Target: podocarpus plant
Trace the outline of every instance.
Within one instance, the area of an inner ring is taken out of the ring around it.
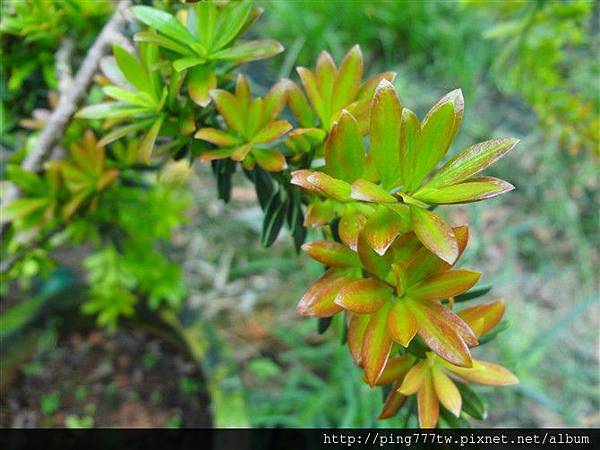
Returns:
[[[393,84],[394,74],[386,71],[363,82],[363,60],[359,46],[351,49],[338,67],[327,52],[321,53],[314,70],[297,68],[302,87],[290,80],[281,80],[262,97],[255,96],[247,78],[235,70],[241,63],[268,57],[284,50],[274,41],[237,41],[262,12],[249,1],[223,3],[207,1],[167,12],[141,5],[130,9],[143,29],[134,35],[137,56],[118,46],[102,64],[103,77],[98,77],[107,100],[81,108],[78,118],[104,121],[91,123],[100,135],[95,156],[89,147],[96,142],[90,133],[82,145],[73,147],[72,161],[49,167],[39,180],[16,169],[9,172],[15,180],[28,178],[36,196],[18,200],[8,209],[14,230],[32,225],[63,228],[75,212],[85,215],[99,202],[110,201],[104,190],[120,181],[116,166],[104,169],[104,146],[116,153],[122,139],[133,141],[137,155],[127,159],[131,167],[141,164],[164,165],[172,158],[211,162],[220,198],[229,200],[233,174],[239,165],[254,186],[264,214],[262,242],[269,247],[286,223],[297,247],[325,266],[325,272],[306,292],[297,307],[300,314],[319,318],[322,332],[336,315],[343,315],[344,336],[355,364],[364,370],[364,379],[371,387],[383,386],[388,395],[379,418],[393,417],[408,397],[416,395],[420,426],[435,427],[441,419],[448,425],[463,426],[467,417],[482,419],[486,412],[482,402],[466,383],[502,385],[517,383],[516,377],[502,367],[472,358],[471,349],[495,337],[505,308],[502,299],[460,310],[456,304],[485,294],[489,289],[476,287],[480,273],[454,267],[468,245],[469,231],[467,225],[450,226],[433,207],[484,200],[514,189],[508,182],[479,174],[514,147],[516,139],[498,138],[479,143],[446,158],[463,119],[464,101],[460,90],[452,91],[435,104],[422,120],[400,102]],[[306,227],[319,227],[324,239],[305,243]],[[111,307],[109,299],[95,304],[95,313]],[[292,114],[293,123],[283,116],[286,105]],[[54,186],[51,190],[34,188],[42,183]]]

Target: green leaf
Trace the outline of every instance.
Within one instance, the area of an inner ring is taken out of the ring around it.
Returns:
[[[460,90],[455,90],[443,97],[428,113],[421,125],[420,138],[418,146],[419,151],[417,155],[415,171],[413,180],[415,184],[419,184],[431,171],[446,154],[459,129],[462,119],[464,107],[464,99]]]
[[[388,81],[383,79],[378,86],[372,101],[370,121],[370,134],[371,144],[370,151],[381,178],[382,186],[387,189],[392,189],[402,182],[400,155],[400,139],[402,115],[402,108],[393,85]]]
[[[108,102],[88,106],[81,109],[75,116],[76,118],[91,119],[116,119],[136,116],[139,114],[148,114],[148,108],[146,107],[133,106],[119,102]]]
[[[41,310],[45,303],[49,300],[50,296],[41,294],[29,299],[23,299],[13,306],[5,310],[0,316],[0,338],[4,339],[16,333],[20,330],[28,323],[32,321]]]
[[[373,279],[362,279],[350,283],[346,285],[340,290],[335,299],[335,303],[352,312],[362,314],[369,313],[374,313],[380,309],[391,297],[393,292],[392,288],[380,281]]]
[[[145,92],[151,95],[154,95],[154,91],[152,88],[152,84],[149,78],[148,73],[141,63],[131,54],[122,48],[114,44],[113,48],[113,52],[117,63],[119,67],[129,83],[136,87],[141,91]]]
[[[431,179],[425,186],[429,188],[437,188],[458,183],[472,176],[488,167],[511,150],[519,141],[518,139],[506,138],[498,138],[474,145],[461,152],[447,162]]]
[[[364,179],[359,179],[352,183],[351,190],[351,199],[375,203],[397,203],[396,198],[380,186]]]
[[[492,290],[492,284],[488,284],[478,287],[474,288],[465,293],[459,295],[455,297],[454,302],[462,302],[477,298],[486,294]]]
[[[145,92],[135,92],[114,86],[107,86],[103,88],[103,92],[107,95],[117,100],[120,100],[128,104],[145,108],[150,109],[156,108],[156,103],[152,97]]]
[[[231,2],[219,13],[216,25],[216,29],[214,35],[214,40],[211,49],[218,50],[224,47],[232,41],[237,36],[249,17],[252,10],[252,2],[246,0],[239,2]]]
[[[308,128],[313,127],[315,122],[315,118],[312,110],[305,96],[296,83],[290,82],[288,93],[288,102],[290,109],[301,127]]]
[[[459,330],[464,330],[464,327],[468,328],[461,319],[447,308],[435,302],[427,301],[417,301],[409,298],[405,298],[406,305],[415,317],[418,324],[418,334],[426,343],[430,349],[446,360],[458,366],[471,367],[472,363],[470,352]]]
[[[256,133],[252,139],[252,142],[256,144],[264,144],[272,142],[281,137],[291,129],[292,125],[288,122],[284,120],[277,120],[269,123],[264,127]]]
[[[387,326],[387,319],[389,310],[391,306],[391,302],[386,302],[377,312],[371,315],[364,336],[361,354],[361,359],[365,372],[365,376],[367,383],[371,386],[375,386],[379,377],[383,371],[389,356],[393,342]]]
[[[302,250],[315,260],[327,266],[343,268],[350,267],[360,267],[360,261],[357,254],[342,244],[332,241],[320,240],[306,243],[302,246]]]
[[[203,58],[200,58],[196,56],[186,56],[188,57],[179,58],[173,62],[173,67],[177,72],[181,72],[189,68],[203,64],[207,61]]]
[[[255,40],[242,43],[235,46],[215,53],[209,56],[214,60],[232,60],[239,64],[268,58],[278,54],[284,51],[284,47],[277,41],[271,40]]]
[[[233,147],[238,145],[243,142],[237,137],[230,134],[225,131],[213,128],[201,128],[195,133],[194,137],[221,147]]]
[[[104,146],[109,144],[123,137],[131,134],[139,130],[147,128],[153,124],[155,119],[151,118],[152,119],[148,119],[137,121],[131,124],[114,129],[110,132],[104,135],[100,141],[99,140],[97,146]]]
[[[316,79],[314,75],[310,70],[303,67],[298,67],[296,70],[299,75],[308,98],[321,123],[321,128],[328,129],[329,127],[329,116],[325,102],[319,91]]]
[[[329,269],[325,274],[309,287],[301,299],[297,308],[298,313],[304,316],[329,317],[343,310],[340,306],[334,303],[335,298],[342,287],[352,280],[345,272],[338,269]]]
[[[194,51],[182,44],[177,41],[156,33],[148,31],[149,32],[139,32],[134,35],[134,42],[144,42],[157,45],[165,48],[179,54],[186,56],[193,56],[195,55]]]
[[[189,93],[193,101],[200,106],[205,107],[210,103],[211,96],[210,92],[216,88],[217,84],[217,80],[216,75],[213,70],[207,64],[195,66],[189,71],[187,82]]]
[[[346,55],[343,60],[338,71],[333,85],[332,102],[331,112],[335,112],[347,106],[354,100],[359,89],[363,70],[363,57],[359,46],[355,45]]]
[[[331,116],[332,111],[331,109],[333,86],[337,71],[336,65],[331,56],[327,51],[322,51],[318,57],[315,72],[318,90],[323,100],[324,106],[324,112],[327,117]]]
[[[219,89],[215,89],[210,92],[210,95],[214,101],[217,109],[229,127],[234,130],[243,133],[245,129],[245,122],[240,110],[240,106],[237,98],[227,91]]]
[[[155,29],[170,38],[184,44],[195,41],[193,37],[187,29],[172,15],[163,11],[150,7],[141,5],[139,6],[134,6],[130,9],[136,18],[145,24]]]
[[[306,181],[313,185],[318,191],[327,197],[343,202],[346,202],[350,200],[350,196],[352,189],[351,185],[344,181],[333,178],[326,174],[321,172],[313,172],[306,177]]]
[[[378,205],[377,209],[368,219],[364,227],[364,231],[367,241],[374,251],[383,256],[399,234],[409,231],[410,227],[410,213],[407,206],[403,205],[406,209],[406,215],[402,216],[392,211],[386,205]]]
[[[416,206],[410,205],[413,228],[415,233],[424,246],[443,260],[450,264],[454,263],[458,257],[458,247],[456,238],[453,230],[445,221],[435,214],[422,208]]]
[[[143,163],[149,164],[152,153],[156,139],[161,129],[164,118],[161,114],[155,121],[151,128],[145,136],[140,144],[138,152],[139,158]]]
[[[282,201],[279,192],[274,192],[274,193],[266,207],[261,237],[261,242],[264,247],[267,247],[271,246],[279,234],[285,220],[287,208],[287,203]]]
[[[445,204],[468,203],[488,199],[513,190],[514,186],[507,182],[493,177],[480,177],[470,179],[465,182],[436,189],[425,187],[413,194],[414,198],[421,201],[432,204]]]
[[[206,49],[211,49],[213,38],[218,15],[217,5],[211,1],[199,1],[194,6],[198,23],[197,27],[200,40]]]
[[[417,159],[419,154],[420,122],[415,113],[405,107],[402,111],[400,138],[400,150],[399,162],[401,169],[401,178],[404,185],[404,192],[410,192],[419,185],[416,176]]]
[[[393,339],[404,347],[408,347],[411,342],[418,331],[419,325],[415,317],[408,308],[406,302],[399,298],[392,307],[388,316],[388,327]]]
[[[381,280],[385,280],[393,262],[393,257],[392,252],[388,252],[383,255],[380,255],[375,252],[368,243],[364,230],[359,233],[357,244],[357,251],[364,268],[369,272]]]
[[[449,298],[464,292],[476,284],[480,277],[481,273],[465,270],[451,270],[435,274],[425,280],[418,285],[408,289],[406,295],[412,298],[424,300],[439,300]]]
[[[460,392],[462,399],[462,410],[473,418],[480,420],[485,420],[487,417],[487,406],[483,399],[467,384],[455,381],[456,386]]]
[[[335,178],[350,182],[359,178],[364,172],[365,155],[364,142],[355,119],[351,114],[344,110],[341,115],[338,122],[333,126],[325,144],[325,153],[326,167],[329,174]]]
[[[287,164],[284,155],[276,149],[269,149],[253,148],[252,154],[255,158],[257,163],[265,170],[271,172],[278,172],[283,170],[287,168]]]
[[[48,199],[44,198],[23,198],[21,199],[16,199],[6,206],[4,208],[0,217],[0,223],[6,223],[26,216],[42,208],[45,208],[48,204]]]

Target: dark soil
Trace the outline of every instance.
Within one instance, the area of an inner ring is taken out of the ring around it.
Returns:
[[[22,368],[19,379],[2,394],[0,400],[0,427],[209,427],[211,423],[208,399],[202,377],[193,362],[180,355],[172,346],[152,338],[143,332],[121,329],[112,335],[98,330],[87,334],[71,333],[59,339],[55,346],[41,354]]]

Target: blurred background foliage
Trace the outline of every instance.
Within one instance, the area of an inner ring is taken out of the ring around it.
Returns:
[[[281,76],[296,79],[295,66],[312,66],[321,50],[329,50],[337,61],[355,43],[361,44],[370,74],[392,69],[398,73],[395,83],[403,103],[422,115],[442,94],[458,87],[464,89],[466,117],[453,152],[492,136],[516,136],[523,140],[518,149],[494,167],[490,174],[514,183],[517,191],[489,202],[455,208],[451,221],[472,226],[472,240],[462,265],[479,267],[495,288],[488,297],[505,297],[510,328],[476,353],[512,369],[522,381],[516,389],[482,389],[493,406],[486,425],[521,427],[548,426],[600,426],[599,283],[598,171],[600,114],[599,3],[592,1],[374,1],[263,0],[265,13],[252,32],[256,37],[280,40],[287,50],[266,63],[250,63],[246,70],[258,94]],[[69,231],[81,233],[94,251],[79,251],[96,289],[83,311],[108,311],[102,325],[115,325],[105,304],[126,309],[135,299],[128,298],[131,284],[155,306],[163,302],[197,312],[215,323],[232,348],[243,382],[249,418],[253,426],[399,426],[405,424],[403,416],[378,424],[375,419],[381,404],[381,392],[362,383],[346,349],[340,345],[336,324],[319,336],[316,321],[298,318],[294,308],[304,289],[321,273],[319,265],[295,254],[290,239],[282,236],[269,250],[259,247],[261,214],[250,185],[236,174],[231,204],[226,207],[216,197],[209,169],[200,166],[192,177],[184,165],[176,165],[157,178],[156,174],[132,175],[132,183],[150,186],[150,195],[132,188],[107,191],[108,200],[93,214],[106,228],[90,230],[91,219]],[[144,383],[110,384],[103,377],[86,382],[102,394],[76,396],[60,403],[55,392],[69,392],[70,384],[32,388],[76,342],[60,342],[56,335],[57,324],[51,321],[44,326],[21,373],[21,391],[10,398],[28,407],[2,415],[2,425],[23,423],[23,410],[38,416],[37,422],[57,425],[128,424],[122,406],[146,408],[147,424],[175,426],[197,423],[191,417],[206,405],[168,404],[161,396],[190,397],[205,389],[201,377],[185,367],[185,362],[159,362],[169,351],[137,336],[102,335],[106,342],[142,355],[143,381],[151,380],[157,367],[165,373],[175,363],[178,385],[143,388]],[[105,20],[109,11],[100,7],[75,13],[65,6],[55,27],[33,18],[27,28],[2,20],[2,143],[16,159],[30,143],[19,123],[49,106],[46,89],[53,89],[54,56],[66,32],[74,36],[81,56]],[[67,283],[42,258],[18,269],[36,282],[21,285],[16,297],[29,295],[38,304],[53,296],[43,279]],[[99,337],[87,334],[77,351],[90,353]],[[120,397],[119,414],[111,415],[103,404]],[[127,258],[114,259],[114,242],[124,245]],[[76,289],[59,290],[61,299],[78,296]],[[186,189],[167,181],[190,177]],[[98,361],[112,361],[114,350],[99,355]],[[122,375],[120,362],[112,364],[112,374]],[[176,265],[149,249],[160,248]],[[152,409],[167,411],[160,418]],[[90,4],[73,0],[63,4]]]

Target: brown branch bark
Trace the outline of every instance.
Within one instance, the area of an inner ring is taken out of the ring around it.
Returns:
[[[106,24],[89,50],[69,88],[61,95],[57,106],[50,116],[48,121],[41,133],[34,149],[26,156],[21,165],[23,169],[35,172],[42,170],[44,164],[49,158],[56,143],[60,140],[65,128],[75,113],[80,102],[85,96],[99,65],[100,60],[107,52],[115,37],[126,22],[124,11],[130,4],[130,0],[121,0],[118,4],[116,10],[111,18]],[[6,188],[0,201],[0,212],[9,204],[21,195],[16,185],[10,184]],[[4,223],[0,231],[0,239],[5,234],[8,223]]]

